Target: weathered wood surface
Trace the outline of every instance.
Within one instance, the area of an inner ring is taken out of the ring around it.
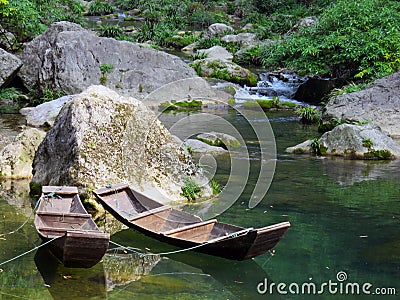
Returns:
[[[98,263],[104,255],[108,248],[109,240],[109,234],[101,232],[83,206],[78,195],[78,189],[75,187],[67,187],[45,186],[42,189],[42,194],[38,208],[36,212],[34,223],[39,235],[45,242],[57,238],[48,245],[51,252],[67,267],[73,267],[88,268]]]
[[[184,248],[196,247],[195,251],[237,260],[248,259],[263,254],[277,244],[290,226],[290,222],[284,222],[257,229],[251,228],[245,228],[225,223],[218,222],[216,219],[204,221],[197,216],[164,205],[132,189],[126,184],[119,184],[93,191],[98,200],[113,216],[126,225],[163,242]]]

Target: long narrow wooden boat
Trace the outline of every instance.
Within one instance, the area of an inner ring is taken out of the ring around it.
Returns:
[[[160,241],[184,248],[192,248],[196,251],[235,260],[245,260],[263,254],[277,244],[291,225],[288,221],[257,229],[251,228],[245,228],[220,222],[215,219],[204,221],[199,217],[162,204],[132,189],[126,184],[119,184],[95,190],[94,193],[100,203],[117,219],[126,225]]]
[[[39,235],[44,242],[49,242],[48,247],[53,254],[67,267],[88,268],[92,267],[101,260],[108,248],[109,242],[109,234],[101,232],[83,206],[78,194],[78,189],[74,187],[43,186],[42,193],[34,221],[35,226]]]

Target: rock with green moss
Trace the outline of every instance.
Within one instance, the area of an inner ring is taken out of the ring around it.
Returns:
[[[181,186],[186,176],[202,177],[201,171],[185,153],[170,133],[157,118],[155,114],[140,101],[131,97],[124,97],[103,86],[91,86],[65,105],[62,109],[54,125],[50,130],[36,153],[33,165],[33,182],[42,185],[74,185],[79,187],[81,192],[101,187],[111,183],[126,182],[161,201],[167,201],[183,199],[181,195]],[[202,194],[207,195],[207,187]],[[208,194],[213,193],[209,187]]]
[[[258,81],[258,77],[247,69],[241,67],[235,63],[228,61],[218,59],[214,60],[206,58],[194,61],[190,65],[195,69],[199,76],[206,77],[216,78],[235,83],[242,85],[255,86]]]
[[[239,140],[229,134],[217,132],[211,132],[207,133],[202,133],[198,135],[197,134],[197,139],[208,144],[208,145],[220,147],[227,149],[239,147],[241,146]]]
[[[19,179],[22,178],[32,178],[32,164],[35,153],[46,134],[44,131],[33,128],[28,128],[19,134],[12,143],[3,148],[0,153],[0,177],[13,178]]]
[[[368,159],[384,160],[400,158],[400,145],[380,130],[380,128],[371,124],[358,125],[348,124],[343,124],[336,127],[331,131],[325,133],[318,139],[310,140],[293,147],[287,148],[286,151],[292,153],[297,153],[301,148],[303,153],[311,153],[317,150],[318,154],[327,155],[341,156],[353,159],[361,159],[370,160]]]

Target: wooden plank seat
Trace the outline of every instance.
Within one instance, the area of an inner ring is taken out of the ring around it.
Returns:
[[[203,226],[208,225],[214,223],[218,222],[217,221],[216,219],[212,219],[207,221],[196,223],[189,225],[177,228],[164,232],[161,233],[165,235],[171,235],[180,232],[192,229]]]
[[[167,210],[171,208],[171,206],[167,205],[159,207],[158,207],[144,212],[132,217],[133,218],[128,219],[128,221],[132,222],[140,219],[147,216],[151,215]]]
[[[42,193],[46,195],[47,194],[56,194],[63,195],[78,194],[78,190],[77,187],[71,187],[65,186],[61,187],[57,186],[43,186],[42,189]]]
[[[72,232],[91,233],[95,232],[97,233],[100,231],[96,230],[87,230],[79,228],[75,229],[71,228],[66,228],[48,227],[41,226],[37,228],[41,231],[46,231],[63,232]]]
[[[80,213],[73,213],[57,212],[41,211],[37,211],[36,213],[37,215],[46,216],[53,216],[70,217],[74,217],[87,218],[91,218],[91,216],[90,214]]]

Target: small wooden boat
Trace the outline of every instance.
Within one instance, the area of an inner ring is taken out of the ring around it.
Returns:
[[[74,187],[43,186],[39,205],[35,216],[34,223],[39,235],[44,242],[49,242],[48,246],[51,252],[67,267],[89,268],[95,265],[101,260],[108,248],[109,242],[109,234],[101,232],[83,206],[78,194],[78,189]]]
[[[119,184],[95,190],[94,193],[101,204],[117,219],[126,225],[160,241],[184,248],[193,248],[193,250],[208,254],[236,260],[245,260],[263,254],[277,244],[291,225],[288,221],[257,229],[241,227],[219,222],[215,219],[204,221],[199,217],[162,204],[132,189],[126,184]]]

